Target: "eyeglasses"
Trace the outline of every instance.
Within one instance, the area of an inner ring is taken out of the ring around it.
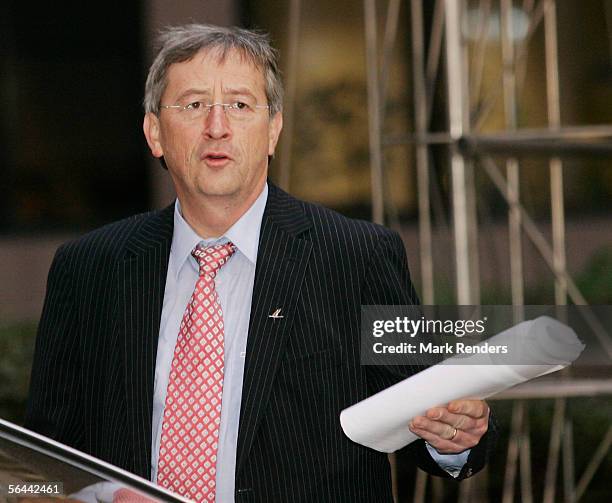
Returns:
[[[184,105],[177,104],[175,105],[160,105],[160,108],[171,109],[175,109],[180,112],[180,116],[186,120],[195,120],[207,116],[214,106],[218,106],[222,107],[227,117],[231,119],[242,120],[247,120],[254,117],[258,109],[269,109],[269,105],[250,104],[245,101],[236,101],[232,103],[208,103],[201,101],[195,101]]]

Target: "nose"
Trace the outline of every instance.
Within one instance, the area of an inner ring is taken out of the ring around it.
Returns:
[[[209,108],[208,112],[205,114],[204,134],[208,139],[223,139],[228,138],[231,134],[231,129],[230,124],[223,106],[216,104]]]

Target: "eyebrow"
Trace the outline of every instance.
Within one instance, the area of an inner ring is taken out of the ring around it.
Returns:
[[[253,92],[247,87],[239,87],[235,88],[223,88],[223,95],[229,95],[233,96],[240,95],[247,95],[256,98]],[[190,88],[181,93],[177,98],[177,102],[189,96],[196,95],[200,95],[209,96],[211,93],[210,89],[206,89]]]
[[[239,87],[237,88],[226,88],[223,90],[223,94],[232,95],[249,95],[253,97],[255,97],[254,93],[248,88],[246,87]]]
[[[207,90],[194,88],[190,88],[181,93],[177,98],[177,101],[179,101],[187,97],[187,96],[196,95],[209,95],[211,91]]]

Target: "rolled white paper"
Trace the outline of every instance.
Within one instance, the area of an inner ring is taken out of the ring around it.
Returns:
[[[585,347],[571,328],[550,317],[543,316],[533,320],[523,322],[485,341],[492,345],[507,345],[509,349],[508,355],[482,353],[461,357],[455,356],[398,383],[342,411],[340,415],[340,420],[344,433],[353,441],[376,450],[389,453],[404,447],[418,438],[408,428],[408,423],[413,417],[422,415],[430,408],[463,398],[483,399],[526,381],[565,368],[577,358]],[[521,364],[503,363],[504,359],[520,360]]]

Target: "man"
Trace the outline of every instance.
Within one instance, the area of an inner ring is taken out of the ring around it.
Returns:
[[[162,46],[150,70],[146,85],[144,131],[150,150],[168,169],[178,197],[175,205],[108,225],[60,248],[52,265],[36,349],[27,419],[28,427],[108,461],[198,501],[279,501],[356,502],[391,501],[390,471],[386,455],[351,442],[340,430],[340,410],[422,369],[417,359],[405,368],[361,366],[359,356],[360,306],[366,304],[415,304],[418,300],[410,281],[404,247],[397,234],[374,224],[350,220],[324,208],[298,201],[266,181],[268,165],[282,129],[282,91],[275,53],[264,35],[241,29],[193,25],[168,29],[161,38]],[[488,407],[479,400],[460,400],[415,419],[407,426],[429,443],[417,441],[400,452],[431,473],[464,478],[483,466],[487,447]]]

